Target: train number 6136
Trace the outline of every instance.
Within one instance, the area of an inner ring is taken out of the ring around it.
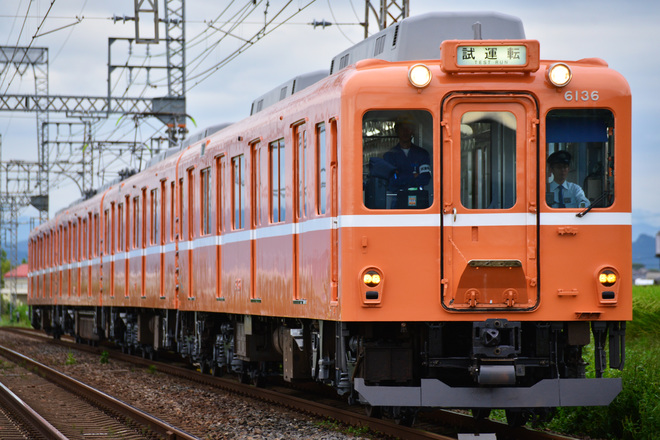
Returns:
[[[598,101],[599,97],[599,91],[569,91],[571,90],[565,92],[564,97],[566,101]]]

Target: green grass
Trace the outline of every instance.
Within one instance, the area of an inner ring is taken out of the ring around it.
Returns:
[[[623,371],[608,370],[605,375],[609,377],[621,377],[623,382],[623,390],[615,400],[607,407],[561,408],[553,421],[547,426],[551,429],[573,435],[581,435],[601,439],[649,440],[658,438],[660,431],[660,339],[660,286],[633,287],[633,321],[627,324],[626,339],[626,363]]]
[[[6,326],[23,327],[27,328],[31,327],[28,316],[26,313],[28,309],[28,306],[24,304],[19,305],[15,310],[14,308],[12,315],[11,320],[9,314],[9,305],[3,301],[0,305],[0,308],[2,312],[0,315],[0,326]],[[20,319],[17,323],[16,318],[16,311],[20,312]]]

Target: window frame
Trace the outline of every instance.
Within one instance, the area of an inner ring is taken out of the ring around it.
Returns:
[[[273,141],[268,144],[269,160],[269,218],[271,223],[281,223],[286,221],[286,150],[284,137]]]

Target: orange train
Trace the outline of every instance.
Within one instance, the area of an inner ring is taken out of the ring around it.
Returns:
[[[87,341],[109,340],[148,357],[162,350],[176,351],[211,374],[236,373],[258,384],[269,374],[280,374],[288,381],[312,380],[325,383],[372,410],[409,423],[423,407],[471,408],[482,415],[492,408],[504,408],[513,424],[550,413],[555,406],[608,405],[621,389],[620,379],[602,377],[605,367],[624,368],[625,321],[632,319],[631,266],[631,94],[626,80],[599,58],[570,61],[541,61],[539,41],[526,39],[521,21],[508,15],[432,13],[404,20],[334,57],[330,71],[301,75],[253,101],[251,116],[238,123],[211,128],[153,160],[145,170],[110,185],[64,210],[30,233],[29,294],[33,325],[57,336],[68,333]],[[583,347],[594,342],[593,359],[583,359]],[[595,378],[586,378],[587,363],[594,362]]]

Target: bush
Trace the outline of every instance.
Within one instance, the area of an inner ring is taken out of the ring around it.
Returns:
[[[28,305],[20,303],[13,311],[12,316],[9,315],[9,311],[10,305],[6,302],[2,301],[0,307],[2,314],[0,317],[0,326],[9,326],[26,327],[30,327],[30,322],[28,313]],[[20,320],[16,322],[16,312],[19,312]]]

